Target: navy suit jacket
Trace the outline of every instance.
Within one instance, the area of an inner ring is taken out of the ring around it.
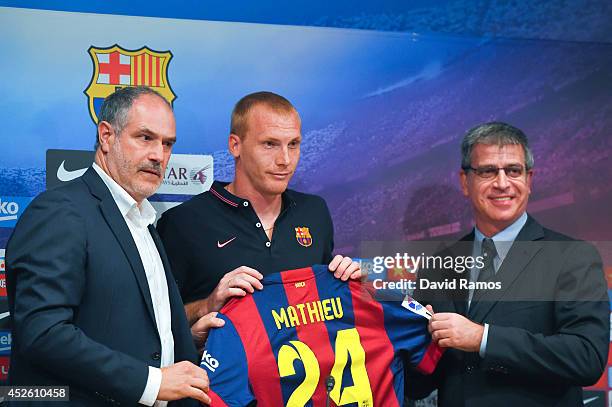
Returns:
[[[10,385],[69,385],[72,404],[92,405],[112,403],[135,405],[142,395],[148,376],[148,366],[160,367],[161,343],[156,325],[149,287],[140,257],[128,227],[108,189],[96,172],[91,167],[81,178],[41,194],[31,203],[18,222],[6,249],[6,273],[9,307],[12,320],[12,347],[9,381]],[[174,342],[175,361],[188,360],[197,363],[197,356],[176,284],[171,275],[166,254],[154,227],[149,226],[164,266],[169,294]]]
[[[607,361],[610,333],[610,319],[609,304],[601,259],[594,247],[588,243],[575,240],[545,228],[529,217],[492,281],[501,282],[501,290],[476,291],[468,310],[467,302],[468,290],[417,290],[414,295],[422,302],[432,304],[434,311],[459,313],[478,323],[490,324],[485,357],[453,349],[446,350],[432,377],[423,377],[413,372],[408,374],[406,385],[407,394],[415,398],[423,397],[434,388],[438,388],[438,405],[442,407],[455,406],[583,406],[581,386],[593,385],[602,374]],[[437,281],[457,281],[470,278],[468,273],[459,274],[451,270],[430,270],[419,272],[419,278]],[[473,232],[440,255],[471,256],[474,237]]]

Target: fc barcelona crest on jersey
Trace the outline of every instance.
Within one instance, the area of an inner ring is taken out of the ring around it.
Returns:
[[[309,227],[296,227],[295,229],[297,242],[301,245],[305,247],[308,247],[312,245],[312,237],[309,231]]]
[[[111,94],[120,87],[144,85],[150,87],[160,93],[171,104],[177,98],[170,86],[168,79],[168,65],[173,56],[170,51],[160,52],[152,50],[146,46],[136,50],[128,50],[115,45],[108,48],[99,48],[92,46],[88,49],[93,65],[93,74],[90,83],[84,92],[88,97],[89,112],[94,123],[98,123],[98,113],[104,98]]]

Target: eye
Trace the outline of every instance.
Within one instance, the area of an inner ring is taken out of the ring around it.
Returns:
[[[273,148],[275,145],[275,143],[271,141],[264,141],[263,143],[265,148]]]
[[[518,166],[509,166],[511,167],[506,167],[504,170],[509,177],[513,178],[517,178],[521,176],[523,172],[523,168]]]
[[[144,141],[148,141],[152,140],[151,136],[147,134],[141,134],[140,136]]]
[[[479,167],[476,171],[479,175],[485,178],[489,178],[494,177],[497,173],[497,168],[492,166],[482,166],[484,167]]]
[[[295,140],[295,141],[290,142],[289,144],[289,148],[298,148],[300,145],[300,141]]]

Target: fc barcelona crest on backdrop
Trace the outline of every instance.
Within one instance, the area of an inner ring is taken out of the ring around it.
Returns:
[[[160,52],[152,50],[145,46],[137,50],[127,50],[116,45],[107,48],[99,48],[92,46],[88,49],[93,65],[93,73],[90,83],[84,92],[88,97],[89,112],[94,123],[98,123],[98,113],[104,98],[113,93],[116,89],[127,86],[146,85],[157,91],[172,104],[176,97],[170,86],[168,79],[168,65],[173,56],[170,51]]]
[[[299,244],[305,247],[308,247],[312,245],[312,237],[309,231],[309,227],[296,227],[295,230],[296,234],[296,238]]]

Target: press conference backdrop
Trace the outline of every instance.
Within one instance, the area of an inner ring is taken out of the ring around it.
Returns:
[[[303,130],[302,157],[291,187],[325,196],[334,218],[337,252],[358,256],[363,241],[453,239],[471,227],[470,208],[458,188],[459,142],[466,130],[482,121],[503,120],[520,127],[529,135],[535,155],[536,171],[529,209],[542,223],[570,235],[593,241],[612,241],[612,216],[609,209],[612,193],[612,44],[441,36],[352,30],[168,19],[0,8],[0,95],[1,148],[0,153],[0,248],[4,248],[16,221],[33,197],[50,186],[77,175],[91,160],[97,111],[103,98],[117,87],[144,84],[154,87],[173,103],[177,121],[177,145],[161,191],[152,199],[161,210],[208,188],[213,179],[230,180],[233,175],[233,160],[226,149],[230,113],[234,103],[245,94],[265,89],[284,95],[294,103],[302,116]],[[10,342],[4,301],[0,310],[0,377],[6,377]],[[608,372],[594,389],[609,391]],[[603,254],[608,274],[612,273],[612,256],[604,250]],[[6,295],[3,282],[0,295]]]

